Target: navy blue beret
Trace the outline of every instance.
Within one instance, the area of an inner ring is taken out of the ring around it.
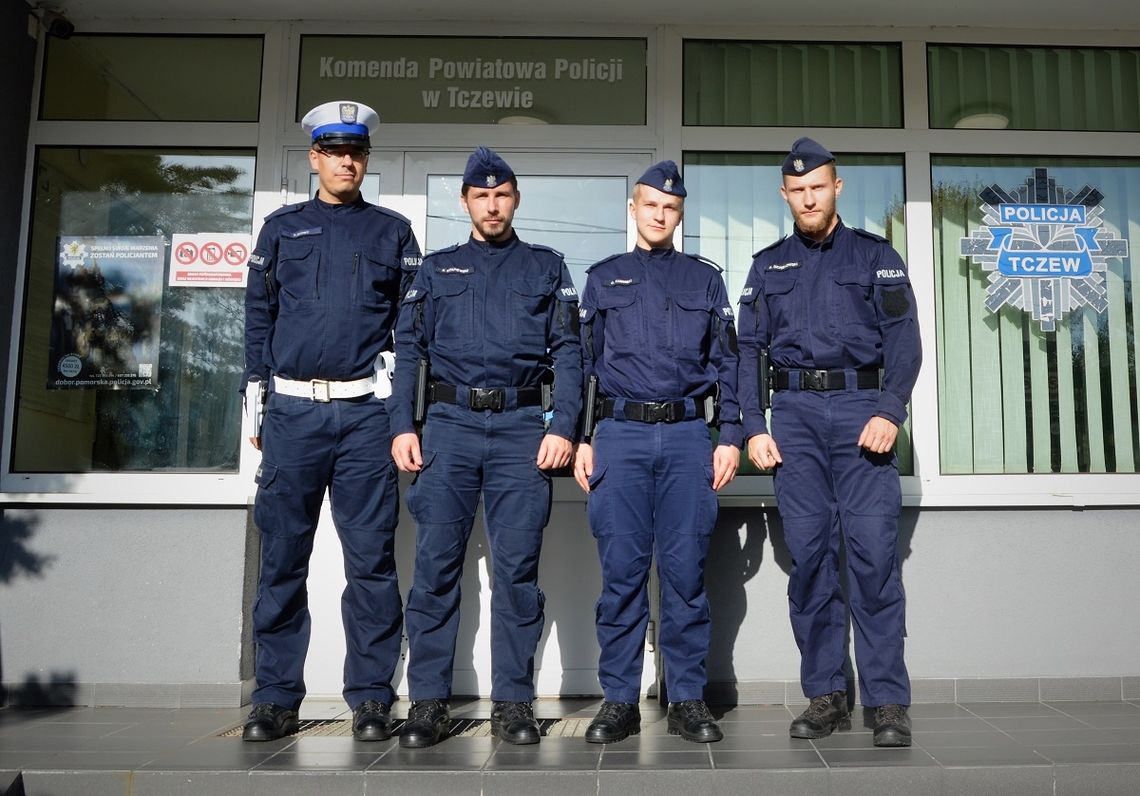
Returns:
[[[497,153],[489,148],[481,146],[474,150],[467,162],[463,177],[463,184],[471,186],[491,188],[509,181],[515,177],[513,170]]]
[[[801,137],[793,143],[791,150],[784,160],[781,168],[782,174],[795,176],[809,172],[827,163],[836,161],[834,155],[817,142],[807,137]]]
[[[679,197],[686,197],[687,193],[677,166],[673,160],[665,160],[653,165],[637,180],[637,184],[643,184],[672,195]]]

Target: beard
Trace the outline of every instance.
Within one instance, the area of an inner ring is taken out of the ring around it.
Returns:
[[[478,222],[473,222],[473,224],[484,240],[495,242],[500,242],[507,239],[513,230],[510,221],[500,216],[498,219],[501,223],[497,225],[488,224],[486,220]]]
[[[806,217],[800,214],[796,218],[796,226],[801,232],[810,237],[822,234],[827,232],[836,219],[836,213],[833,208],[829,211],[822,211],[818,214],[811,217]]]

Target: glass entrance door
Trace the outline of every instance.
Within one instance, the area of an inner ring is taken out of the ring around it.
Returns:
[[[581,290],[585,283],[585,270],[596,261],[631,248],[636,233],[626,210],[631,185],[650,163],[649,155],[573,155],[500,152],[518,176],[521,202],[513,223],[520,239],[548,246],[564,254],[576,287]],[[424,236],[420,238],[426,253],[467,240],[471,225],[460,204],[461,177],[469,153],[427,153],[411,152],[406,155],[404,193],[423,197],[426,213]]]

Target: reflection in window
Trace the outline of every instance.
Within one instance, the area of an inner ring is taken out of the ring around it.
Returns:
[[[730,297],[738,297],[743,289],[754,253],[794,231],[789,209],[780,194],[782,154],[718,153],[685,153],[684,174],[688,192],[684,226],[685,250],[709,258],[724,268]],[[840,154],[837,159],[838,174],[844,182],[837,210],[846,225],[860,227],[886,237],[905,259],[904,178],[902,157],[893,155],[862,155]],[[909,419],[899,434],[898,451],[900,471],[907,475],[913,472]],[[744,456],[745,472],[755,472]]]
[[[1140,105],[1134,99],[1140,95],[1140,50],[1115,48],[1029,47],[965,45],[932,45],[928,47],[930,112],[930,127],[937,128],[1103,131],[1140,131]]]
[[[893,43],[776,42],[714,40],[689,40],[684,43],[684,125],[698,126],[893,127],[902,127],[901,46]]]
[[[237,471],[241,416],[236,394],[243,363],[243,290],[239,287],[167,287],[173,233],[251,233],[254,160],[253,151],[43,148],[37,152],[35,189],[12,470],[16,472],[98,472],[180,470]],[[73,377],[84,379],[82,386],[62,382]]]
[[[562,253],[578,291],[584,288],[587,268],[601,259],[626,250],[627,191],[625,177],[519,176],[519,189],[522,199],[513,224],[518,236],[526,242],[548,246]],[[428,179],[427,195],[428,209],[425,248],[426,253],[467,241],[472,223],[459,202],[463,179],[459,176],[430,175]]]
[[[61,39],[49,36],[45,53],[41,118],[51,120],[179,121],[250,122],[258,120],[261,77],[262,36],[178,36],[93,34]]]
[[[1125,238],[1140,242],[1140,161],[1100,159],[935,157],[932,161],[941,468],[944,473],[1029,473],[1136,472],[1140,454],[1134,328],[1135,293]],[[1037,252],[1046,268],[1054,268],[1047,252],[1070,250],[1054,262],[1082,259],[1081,249],[1089,250],[1098,277],[1092,283],[1035,272],[1024,278],[1003,278],[997,259],[1003,247],[1016,256]],[[1084,205],[1081,223],[1018,225],[1015,220],[1002,221],[999,205]],[[1093,248],[1077,242],[1074,227],[1097,228]],[[1010,234],[985,230],[982,226],[1012,229]],[[1026,309],[1010,305],[1024,295]],[[1102,305],[1103,311],[1083,303],[1086,298]]]

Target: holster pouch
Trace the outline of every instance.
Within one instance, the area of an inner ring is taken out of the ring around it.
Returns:
[[[383,351],[377,355],[374,365],[375,376],[374,395],[381,400],[391,396],[395,365],[395,352]]]
[[[267,386],[266,382],[251,379],[247,384],[244,396],[243,407],[244,412],[250,423],[253,437],[260,438],[262,424],[264,419],[267,396]]]
[[[428,400],[429,372],[429,363],[427,359],[421,358],[417,365],[413,413],[413,422],[418,426],[422,426],[426,419],[426,415]]]

